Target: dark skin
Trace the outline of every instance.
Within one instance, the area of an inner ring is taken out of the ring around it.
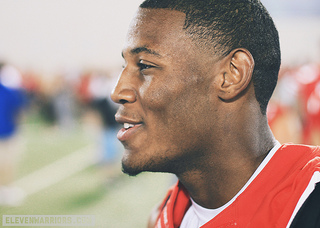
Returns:
[[[268,125],[266,116],[261,114],[260,106],[256,100],[252,80],[252,74],[254,66],[254,59],[248,50],[240,48],[223,57],[207,48],[201,48],[188,36],[183,28],[185,18],[185,14],[177,11],[158,9],[140,9],[130,27],[123,53],[124,58],[126,63],[111,97],[116,102],[121,104],[116,117],[117,121],[121,123],[129,123],[135,126],[129,129],[121,129],[122,133],[118,137],[125,147],[125,152],[122,160],[124,171],[132,175],[145,171],[160,172],[170,172],[176,174],[181,182],[185,186],[193,200],[200,205],[207,208],[217,208],[228,202],[245,184],[274,145],[275,141]]]

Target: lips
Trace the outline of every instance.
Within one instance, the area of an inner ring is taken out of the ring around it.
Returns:
[[[133,137],[142,125],[143,124],[134,124],[136,125],[130,124],[130,127],[127,128],[125,127],[119,130],[118,134],[117,135],[118,140],[122,142],[124,141],[128,141],[131,137]],[[127,123],[126,123],[123,125],[127,125]]]
[[[123,128],[120,129],[117,135],[118,140],[122,142],[125,141],[126,141],[133,137],[142,126],[142,122],[138,121],[123,117],[123,116],[116,115],[116,121],[121,124],[123,124]]]

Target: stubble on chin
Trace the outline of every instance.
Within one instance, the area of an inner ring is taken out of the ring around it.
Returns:
[[[122,159],[122,172],[130,176],[136,176],[139,174],[143,172],[152,172],[171,173],[175,173],[176,164],[178,163],[170,161],[168,157],[164,157],[158,161],[157,162],[151,159],[147,161],[141,161],[141,162],[137,164],[133,163],[130,159]]]
[[[143,171],[139,170],[136,168],[131,167],[127,165],[123,162],[122,163],[122,172],[130,176],[136,176],[142,172]]]

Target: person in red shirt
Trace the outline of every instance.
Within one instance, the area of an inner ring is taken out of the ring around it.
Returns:
[[[320,141],[320,69],[317,65],[313,64],[305,64],[298,68],[294,76],[299,86],[299,107],[302,114],[302,120],[303,126],[302,133],[302,143],[309,144],[314,144],[319,145]]]
[[[298,228],[301,221],[300,208],[305,208],[305,199],[318,194],[310,193],[318,189],[315,185],[320,179],[320,148],[294,145],[280,145],[274,137],[268,125],[266,110],[268,102],[276,85],[280,64],[280,53],[278,33],[272,20],[264,6],[257,0],[183,0],[146,0],[140,6],[130,26],[122,54],[125,64],[110,98],[120,105],[115,117],[124,126],[117,134],[125,149],[122,160],[123,172],[133,176],[143,172],[165,172],[174,173],[179,179],[178,183],[171,189],[161,205],[157,208],[148,227],[255,227],[285,227],[291,224]],[[312,197],[311,203],[317,201]]]

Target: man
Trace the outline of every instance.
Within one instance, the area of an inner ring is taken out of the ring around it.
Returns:
[[[13,67],[9,65],[0,63],[0,205],[11,206],[17,206],[21,204],[24,197],[24,194],[22,190],[12,185],[17,169],[18,161],[23,149],[21,140],[18,133],[18,120],[22,110],[26,106],[26,101],[23,92],[20,87],[20,73]]]
[[[290,225],[301,205],[313,190],[316,182],[320,181],[320,149],[306,146],[288,145],[281,146],[272,135],[267,122],[266,107],[275,87],[280,64],[279,40],[277,31],[268,13],[259,1],[255,0],[147,0],[141,4],[129,28],[126,42],[122,54],[126,63],[111,96],[120,106],[116,115],[116,120],[123,125],[117,136],[124,146],[125,150],[122,161],[123,171],[132,176],[145,171],[158,172],[168,172],[176,174],[179,180],[156,211],[154,224],[150,223],[150,227],[266,227],[285,227]]]

